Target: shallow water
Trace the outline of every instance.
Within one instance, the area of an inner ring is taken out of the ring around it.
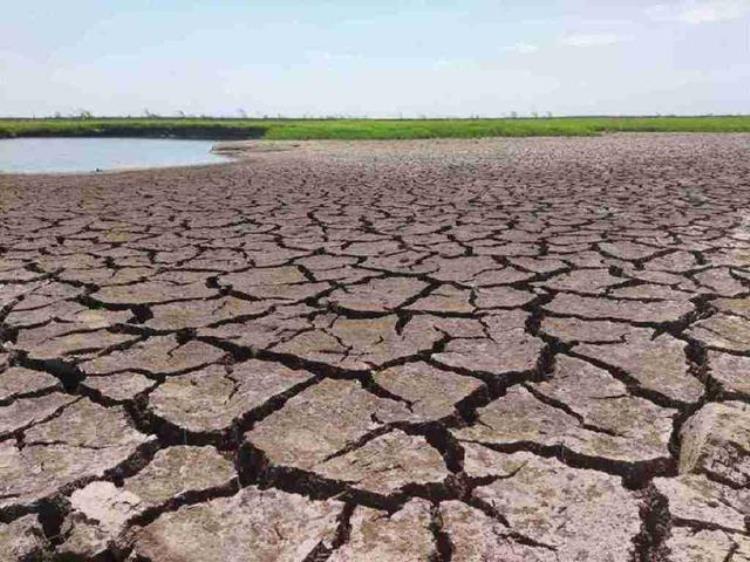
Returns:
[[[113,170],[206,164],[226,161],[226,158],[210,152],[214,142],[199,140],[154,139],[125,138],[22,138],[18,139],[0,139],[0,173],[40,173],[87,172]]]

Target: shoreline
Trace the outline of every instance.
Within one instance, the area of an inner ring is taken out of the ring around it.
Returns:
[[[470,154],[475,151],[478,144],[484,153],[491,147],[498,149],[521,149],[525,144],[546,143],[589,142],[594,144],[613,142],[624,138],[641,139],[650,137],[664,139],[676,138],[689,139],[700,136],[713,139],[744,137],[750,148],[750,132],[704,133],[657,132],[643,132],[623,133],[618,132],[584,137],[549,136],[519,137],[396,139],[363,139],[357,140],[341,139],[277,140],[260,139],[217,141],[212,145],[210,152],[222,158],[222,161],[191,164],[160,166],[141,166],[105,169],[98,171],[46,172],[4,172],[0,169],[0,178],[54,178],[108,176],[138,173],[157,174],[161,172],[195,171],[206,168],[219,169],[253,160],[257,161],[270,157],[298,154],[305,157],[319,157],[336,152],[339,159],[346,159],[357,153],[370,149],[389,157],[405,152],[417,155],[430,153],[432,147],[443,151],[445,145],[450,145],[453,151]],[[496,152],[492,157],[497,158],[502,153]]]

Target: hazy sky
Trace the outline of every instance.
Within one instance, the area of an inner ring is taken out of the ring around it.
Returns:
[[[512,112],[554,114],[750,113],[750,0],[476,0],[334,0],[324,1],[180,0],[35,0],[3,3],[0,18],[0,115],[67,114],[84,108],[98,114],[186,113],[236,115],[243,109],[248,115],[499,116]]]

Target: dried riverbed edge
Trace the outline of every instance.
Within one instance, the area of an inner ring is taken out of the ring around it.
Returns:
[[[222,167],[71,177],[1,177],[0,288],[4,370],[0,375],[0,559],[192,560],[240,559],[252,552],[259,560],[574,560],[581,556],[619,560],[742,560],[750,558],[750,226],[750,136],[637,135],[599,138],[377,143],[307,143]]]

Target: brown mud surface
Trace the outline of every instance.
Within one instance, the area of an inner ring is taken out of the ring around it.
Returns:
[[[0,559],[156,562],[265,561],[750,561],[750,135],[632,135],[568,139],[250,144],[245,159],[222,166],[75,176],[0,176]]]

